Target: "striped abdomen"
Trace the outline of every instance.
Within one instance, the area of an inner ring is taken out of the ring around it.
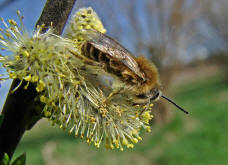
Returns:
[[[98,62],[102,62],[106,64],[110,62],[110,58],[104,53],[99,50],[90,44],[90,43],[87,42],[83,44],[82,47],[82,51],[85,56],[90,59],[94,60]]]
[[[115,74],[115,75],[126,82],[135,84],[137,75],[128,68],[126,66],[116,59],[105,53],[101,51],[88,42],[87,42],[82,45],[82,53],[88,58],[100,63],[104,64],[105,68],[104,68],[107,72]]]

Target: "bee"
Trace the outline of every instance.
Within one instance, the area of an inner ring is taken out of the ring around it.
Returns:
[[[116,75],[117,77],[131,87],[131,93],[133,93],[133,100],[134,104],[145,104],[157,101],[161,97],[165,99],[187,114],[188,112],[179,106],[170,99],[163,95],[160,89],[161,87],[158,70],[156,66],[151,62],[149,62],[146,58],[142,57],[135,57],[126,49],[116,41],[108,36],[104,34],[94,30],[87,30],[85,34],[86,41],[82,44],[81,49],[82,54],[88,59],[93,62],[101,64],[106,72]]]

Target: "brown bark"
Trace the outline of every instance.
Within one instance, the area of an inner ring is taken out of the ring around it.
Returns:
[[[42,118],[41,114],[36,110],[38,105],[38,107],[42,106],[40,102],[33,100],[37,94],[35,89],[33,85],[30,85],[27,90],[23,90],[26,83],[24,83],[13,93],[9,93],[5,102],[2,113],[4,117],[2,124],[0,126],[0,161],[6,152],[11,158],[19,142],[25,131],[29,129],[38,121]],[[76,0],[47,0],[46,4],[40,17],[36,25],[45,24],[47,28],[52,22],[56,34],[61,34],[64,28],[64,26]],[[21,80],[14,79],[11,86],[10,91],[16,87]]]

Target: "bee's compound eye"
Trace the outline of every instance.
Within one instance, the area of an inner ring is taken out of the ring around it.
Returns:
[[[155,93],[157,94],[153,97],[158,98],[160,94],[160,93],[158,92],[159,93]]]
[[[161,93],[157,88],[156,88],[152,91],[153,95],[150,99],[152,101],[154,101],[158,99]]]
[[[135,96],[138,98],[143,99],[144,99],[148,98],[146,94],[140,94]]]

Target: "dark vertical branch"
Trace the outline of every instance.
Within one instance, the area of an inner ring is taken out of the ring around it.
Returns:
[[[64,26],[76,0],[47,0],[46,4],[39,19],[36,24],[37,25],[45,24],[45,25],[49,26],[51,23],[52,21],[56,34],[61,34],[64,28]]]
[[[11,158],[21,138],[27,129],[31,128],[37,121],[41,119],[41,115],[36,109],[37,106],[43,106],[39,102],[34,100],[37,94],[34,86],[30,85],[28,89],[24,90],[25,83],[23,83],[17,91],[13,93],[9,93],[6,100],[5,104],[3,108],[2,114],[4,114],[4,118],[2,123],[0,127],[0,161],[4,153],[7,153]],[[76,0],[47,0],[46,4],[40,17],[36,25],[44,24],[48,27],[52,23],[56,34],[61,34],[64,28],[64,26]],[[20,81],[16,79],[13,82],[10,90],[14,89]]]

